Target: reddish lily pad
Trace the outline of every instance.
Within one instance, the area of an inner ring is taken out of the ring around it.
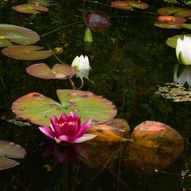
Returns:
[[[76,70],[73,68],[65,64],[56,64],[51,68],[49,68],[49,66],[43,63],[38,63],[40,64],[35,64],[30,66],[26,68],[26,70],[28,74],[37,78],[44,79],[58,79],[60,80],[68,78],[74,76],[76,74]]]
[[[171,15],[185,17],[190,17],[191,15],[191,9],[182,8],[174,7],[162,7],[164,8],[160,8],[156,11],[161,15]]]
[[[187,20],[186,18],[178,16],[159,16],[157,21],[156,21],[154,25],[161,28],[172,29],[179,29],[183,27],[182,24],[186,22]]]
[[[132,134],[132,135],[135,139],[135,142],[144,146],[145,147],[159,148],[163,149],[162,148],[167,150],[169,145],[173,145],[173,146],[175,150],[178,148],[182,151],[184,147],[184,142],[182,136],[175,130],[166,124],[155,121],[147,121],[143,122],[137,126],[135,128]]]
[[[166,40],[166,44],[171,47],[174,48],[176,48],[177,43],[177,39],[179,38],[183,39],[185,35],[186,36],[187,36],[191,37],[191,34],[185,34],[183,35],[177,35],[170,37]]]
[[[113,7],[117,9],[126,10],[130,10],[131,12],[134,8],[141,9],[143,10],[148,8],[150,6],[146,3],[138,1],[128,0],[121,1],[119,0],[120,1],[116,0],[118,1],[113,1],[111,5]]]
[[[29,29],[22,27],[14,25],[8,24],[0,24],[0,47],[4,47],[9,46],[12,44],[11,42],[24,45],[33,44],[40,40],[40,39],[39,35],[35,32]]]
[[[110,25],[111,25],[109,17],[103,12],[101,11],[88,11],[90,12],[86,12],[86,14],[84,16],[85,23],[87,27],[91,29],[93,31],[101,31],[109,29]]]
[[[47,12],[48,10],[48,8],[47,7],[36,4],[29,3],[27,4],[23,4],[15,6],[14,6],[11,8],[18,12],[29,14],[35,14],[43,12]]]
[[[87,91],[73,90],[65,90],[59,89],[57,91],[57,95],[60,101],[60,103],[39,93],[35,92],[30,93],[24,96],[19,98],[14,102],[12,106],[12,110],[18,117],[28,121],[35,124],[42,125],[49,125],[51,116],[53,115],[60,116],[63,112],[68,114],[70,112],[78,112],[81,117],[82,115],[82,122],[88,119],[92,119],[92,124],[103,123],[112,120],[115,116],[117,112],[116,108],[111,101]]]
[[[175,130],[169,126],[165,124],[159,122],[153,121],[145,121],[138,125],[133,131],[132,136],[134,138],[134,142],[129,144],[126,148],[127,158],[124,164],[127,164],[136,171],[140,171],[150,173],[148,172],[153,172],[156,170],[164,169],[173,162],[180,156],[183,151],[184,147],[184,142],[182,136]]]
[[[19,164],[20,163],[10,158],[24,158],[24,157],[26,153],[25,149],[18,145],[14,144],[14,143],[1,140],[0,141],[0,170],[7,169],[15,166]]]
[[[97,135],[92,141],[95,142],[95,141],[102,142],[109,142],[111,143],[127,141],[127,138],[126,138],[129,134],[130,129],[128,124],[126,120],[118,118],[114,118],[113,120],[107,123],[101,124],[95,126],[91,126],[90,130],[88,131],[91,133]]]
[[[2,53],[7,56],[14,59],[25,60],[36,60],[45,59],[53,55],[51,50],[43,50],[42,51],[43,47],[41,47],[33,45],[17,45],[15,46],[11,46],[7,47],[2,50]]]

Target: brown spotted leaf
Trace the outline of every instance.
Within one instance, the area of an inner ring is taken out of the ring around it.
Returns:
[[[51,50],[41,50],[44,48],[34,45],[17,45],[15,46],[10,46],[3,49],[2,52],[5,55],[11,58],[21,60],[38,60],[45,59],[53,55]]]
[[[76,74],[76,70],[68,65],[64,64],[56,64],[51,68],[47,65],[43,63],[38,63],[40,64],[35,64],[30,66],[26,68],[26,70],[28,74],[37,78],[44,79],[58,79],[60,80],[68,78],[74,76]]]

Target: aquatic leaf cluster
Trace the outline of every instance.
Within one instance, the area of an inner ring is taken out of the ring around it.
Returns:
[[[56,52],[56,49],[50,50],[49,46],[46,48],[34,44],[51,34],[51,31],[46,31],[45,35],[40,35],[33,31],[24,27],[7,24],[0,25],[0,45],[2,42],[2,47],[6,47],[1,52],[6,56],[18,60],[26,61],[43,60],[52,56],[56,61],[56,65],[50,66],[49,62],[45,63],[38,63],[31,65],[26,68],[26,72],[30,75],[36,78],[48,80],[69,80],[72,89],[57,89],[56,93],[58,99],[57,101],[49,97],[51,95],[44,95],[38,92],[31,92],[16,99],[12,104],[12,112],[19,118],[39,126],[47,126],[46,130],[51,132],[55,136],[50,137],[60,143],[62,137],[57,138],[53,125],[50,121],[52,117],[56,119],[60,116],[70,115],[76,113],[81,116],[82,122],[91,121],[91,125],[88,132],[96,136],[95,139],[91,140],[92,145],[85,146],[85,151],[92,160],[99,154],[94,147],[95,143],[106,145],[124,143],[124,149],[128,155],[125,163],[130,164],[136,168],[142,168],[146,165],[151,167],[143,169],[147,172],[154,171],[156,167],[163,169],[177,159],[183,151],[184,145],[183,139],[179,133],[167,125],[156,121],[146,121],[140,124],[130,133],[128,122],[124,119],[115,118],[117,114],[117,107],[108,99],[89,91],[78,90],[71,78],[75,75],[81,77],[82,85],[79,89],[83,87],[83,77],[89,79],[87,73],[83,76],[79,75],[79,67],[72,67],[64,62],[57,56],[62,55],[63,49]],[[88,11],[83,16],[84,24],[87,28],[85,33],[84,42],[93,43],[93,37],[92,32],[103,32],[109,30],[112,24],[109,16],[102,11]],[[111,2],[111,8],[120,11],[133,11],[137,9],[144,10],[148,8],[149,4],[139,1],[132,1],[127,0],[123,1],[115,1]],[[35,1],[34,3],[19,5],[11,8],[19,12],[34,14],[41,12],[47,12],[48,8]],[[164,16],[159,9],[158,13],[162,15],[158,17],[158,23],[165,22],[169,25],[170,21],[176,29],[188,20],[183,15]],[[82,149],[76,146],[73,153],[77,153],[84,159],[80,159],[86,164],[91,166],[91,160],[85,160],[87,155],[83,153]],[[60,152],[60,157],[56,158],[58,162],[66,160],[68,153],[64,154]],[[88,61],[88,75],[90,70],[89,62],[86,58],[82,56],[82,61],[78,61],[80,65],[86,59],[86,64]],[[105,156],[107,157],[112,153],[108,152],[99,158],[105,160]],[[71,144],[83,142],[73,140],[71,141],[64,141]],[[138,153],[142,150],[142,158]],[[50,153],[45,155],[51,155],[55,153],[51,151]],[[168,145],[175,145],[175,149]],[[156,151],[161,150],[162,154]],[[14,155],[9,158],[16,158]],[[64,121],[61,125],[65,126]],[[54,126],[58,125],[55,121]],[[8,167],[15,166],[13,164]]]

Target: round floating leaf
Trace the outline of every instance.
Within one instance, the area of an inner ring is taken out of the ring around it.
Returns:
[[[141,9],[144,10],[142,9],[146,9],[150,6],[148,4],[143,2],[130,0],[126,0],[122,1],[113,1],[111,5],[113,7],[117,9],[126,10],[131,10],[132,12],[133,8]]]
[[[31,14],[35,14],[43,12],[47,12],[48,10],[48,8],[37,4],[27,3],[29,4],[23,4],[11,7],[13,8],[11,9],[15,9],[13,10],[23,13]]]
[[[8,169],[16,166],[20,163],[16,161],[15,160],[4,157],[0,157],[0,170]]]
[[[190,29],[191,31],[191,24],[186,23],[181,26],[187,29]]]
[[[84,16],[84,19],[87,27],[88,27],[93,31],[100,31],[107,30],[110,26],[111,25],[109,17],[103,12],[101,11],[91,11],[87,12]]]
[[[174,7],[162,7],[164,8],[160,8],[156,11],[161,15],[172,15],[176,16],[189,17],[191,16],[191,9],[182,8]]]
[[[186,18],[177,16],[159,16],[158,19],[159,20],[155,22],[154,25],[161,28],[172,29],[179,29],[183,27],[183,25],[181,25],[187,21],[187,19]]]
[[[130,129],[128,124],[126,120],[118,118],[114,118],[113,120],[107,123],[101,124],[95,126],[91,126],[90,130],[88,131],[92,134],[98,135],[91,141],[96,142],[94,141],[103,142],[110,142],[112,143],[125,141],[127,140],[126,138],[129,134]]]
[[[78,111],[79,115],[82,116],[82,121],[86,121],[88,119],[92,119],[92,124],[106,122],[112,120],[115,116],[117,112],[116,107],[112,103],[112,102],[106,99],[101,96],[98,96],[92,93],[87,91],[73,90],[62,90],[57,90],[57,95],[60,101],[60,103],[57,102],[39,93],[33,92],[19,98],[13,103],[12,107],[12,111],[19,117],[35,124],[44,125],[49,125],[51,116],[55,114],[58,118],[63,112],[68,114],[70,112],[74,111]]]
[[[184,146],[184,142],[182,137],[176,130],[165,124],[160,122],[154,121],[146,121],[144,122],[143,122],[134,128],[132,135],[134,137],[136,144],[139,144],[145,147],[152,148],[161,148],[159,149],[168,151],[169,147],[171,149],[169,146],[171,144],[176,152],[178,147],[179,148],[178,153],[181,153],[183,150]]]
[[[22,27],[14,25],[6,24],[0,24],[0,37],[5,37],[5,39],[0,39],[1,42],[1,40],[5,41],[5,40],[14,42],[18,44],[24,44],[22,45],[32,44],[36,43],[40,39],[39,35],[35,32],[29,29]],[[11,44],[7,44],[8,46]]]
[[[4,47],[11,46],[12,45],[11,41],[10,41],[6,39],[1,39],[0,37],[0,47]]]
[[[149,173],[153,173],[157,170],[163,169],[175,161],[181,154],[184,148],[184,142],[182,136],[178,132],[167,125],[159,122],[153,121],[146,121],[136,126],[132,134],[134,138],[134,142],[129,144],[126,148],[127,158],[123,159],[126,161],[124,164],[128,165],[127,167],[139,172]]]
[[[12,46],[6,47],[6,48],[2,50],[2,53],[7,56],[15,59],[24,60],[36,60],[45,59],[51,56],[52,55],[52,51],[50,50],[43,50],[42,51],[43,47],[41,47],[33,45],[15,45],[17,46]]]
[[[10,159],[11,158],[24,158],[24,157],[26,153],[25,149],[18,145],[14,144],[14,143],[1,140],[0,141],[0,170],[1,170],[13,167],[19,164],[17,161]]]
[[[27,73],[32,76],[42,79],[60,79],[60,80],[68,78],[74,76],[76,74],[76,70],[73,68],[65,64],[56,64],[51,68],[49,68],[49,66],[43,63],[38,63],[40,64],[35,64],[30,66],[26,68]]]
[[[187,36],[191,37],[191,34],[185,34],[183,35],[177,35],[170,37],[166,40],[166,44],[171,47],[174,48],[176,48],[177,43],[177,39],[179,38],[183,39],[185,35],[186,36]]]

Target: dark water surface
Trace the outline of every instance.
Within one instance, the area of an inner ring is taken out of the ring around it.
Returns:
[[[86,80],[82,89],[91,91],[110,100],[117,106],[118,116],[127,120],[132,130],[136,125],[146,120],[156,120],[167,124],[176,129],[185,138],[185,149],[182,155],[174,162],[162,170],[154,169],[130,163],[126,161],[127,151],[124,145],[103,145],[98,148],[88,145],[66,147],[62,148],[48,142],[35,126],[23,123],[15,119],[15,115],[11,112],[11,104],[18,98],[30,92],[39,92],[57,100],[55,93],[56,89],[71,88],[68,81],[39,80],[28,75],[25,71],[26,67],[40,61],[19,61],[8,58],[1,54],[0,65],[0,139],[14,142],[25,148],[27,152],[25,159],[19,160],[21,164],[13,169],[0,171],[0,191],[62,191],[66,190],[103,191],[109,190],[114,191],[178,191],[191,189],[190,155],[191,113],[190,103],[174,103],[164,99],[153,97],[157,86],[173,80],[173,69],[177,61],[174,50],[166,46],[165,42],[167,37],[187,32],[183,30],[169,30],[156,28],[153,24],[156,19],[156,9],[165,5],[157,1],[149,2],[150,6],[149,10],[129,12],[110,8],[110,0],[98,1],[101,3],[85,2],[78,0],[60,0],[51,2],[49,12],[36,15],[25,15],[14,11],[10,8],[26,1],[12,1],[2,2],[0,14],[1,23],[13,24],[29,28],[41,35],[41,40],[36,44],[53,49],[57,47],[63,47],[63,54],[59,57],[63,62],[70,64],[75,56],[85,54],[89,56],[91,69],[89,77],[94,83]],[[94,39],[91,50],[87,52],[83,40],[85,26],[82,15],[89,10],[102,10],[110,17],[111,27],[107,32],[93,33]],[[58,61],[52,57],[44,61],[51,66]],[[46,35],[45,34],[62,26],[66,26]],[[80,85],[79,80],[75,78],[76,87]],[[60,156],[66,160],[59,161]]]

